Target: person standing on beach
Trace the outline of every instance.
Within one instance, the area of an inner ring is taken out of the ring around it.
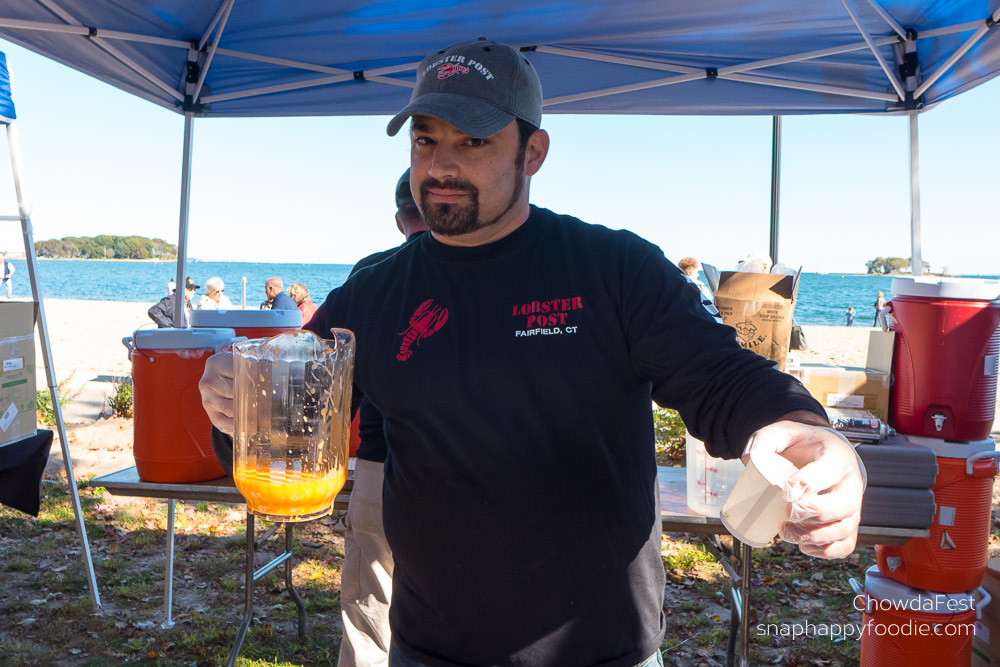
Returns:
[[[6,293],[7,299],[11,299],[13,288],[12,277],[16,270],[13,264],[7,260],[5,255],[0,255],[0,274],[2,274],[2,283]]]
[[[875,316],[873,326],[879,326],[878,316],[881,311],[885,306],[886,302],[884,295],[882,291],[878,291],[876,300],[874,304],[875,312]]]
[[[525,55],[508,45],[483,40],[450,45],[422,61],[409,105],[391,120],[386,131],[393,136],[410,118],[411,190],[430,232],[374,266],[358,272],[328,297],[307,328],[322,335],[336,325],[356,332],[355,398],[366,398],[383,414],[387,448],[382,496],[384,528],[394,559],[389,667],[479,665],[650,667],[663,664],[658,649],[664,635],[664,575],[651,400],[678,410],[686,424],[716,457],[784,456],[800,467],[783,487],[792,512],[780,535],[818,558],[845,557],[855,547],[864,482],[860,463],[849,444],[830,429],[823,409],[797,381],[764,358],[740,347],[733,328],[716,323],[702,306],[682,274],[654,245],[627,231],[615,231],[530,205],[529,180],[543,167],[550,138],[541,128],[542,90],[537,74]],[[232,353],[219,353],[208,359],[200,385],[206,412],[219,430],[232,434]],[[610,193],[627,209],[629,193]]]
[[[851,305],[846,312],[846,326],[851,327],[853,323],[856,313],[855,309]]]
[[[267,301],[261,304],[261,309],[280,310],[297,310],[298,307],[292,298],[284,291],[284,287],[282,279],[277,277],[270,277],[265,284],[265,293],[267,297]]]
[[[366,399],[361,402],[359,423],[361,440],[358,450],[352,491],[345,522],[344,536],[345,552],[341,581],[341,602],[343,628],[338,667],[375,667],[387,665],[391,637],[389,615],[394,565],[392,553],[385,537],[382,514],[383,467],[387,454],[382,414]],[[397,228],[407,239],[402,245],[370,255],[358,261],[352,269],[351,276],[386,259],[417,240],[428,229],[411,194],[408,168],[396,183],[395,195]]]
[[[150,318],[157,324],[158,328],[173,328],[174,305],[177,292],[165,297],[147,311]],[[182,312],[182,320],[181,327],[187,327],[190,319],[191,301],[200,285],[195,284],[189,276],[185,281],[184,297],[185,303]]]

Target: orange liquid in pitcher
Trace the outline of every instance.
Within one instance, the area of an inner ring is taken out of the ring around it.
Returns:
[[[306,472],[290,474],[286,477],[270,476],[267,470],[259,470],[252,468],[238,469],[234,471],[234,482],[246,500],[249,508],[258,514],[293,517],[317,515],[331,509],[336,494],[343,488],[346,481],[347,467],[343,467],[319,477],[314,473]]]

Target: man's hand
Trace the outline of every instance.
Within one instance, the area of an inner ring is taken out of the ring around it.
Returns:
[[[232,351],[225,351],[216,353],[207,360],[204,373],[199,383],[199,388],[202,398],[203,405],[212,423],[221,431],[231,436],[234,432],[233,420],[234,384],[233,372],[234,364]]]
[[[865,476],[859,460],[850,444],[838,434],[829,429],[796,421],[782,420],[758,430],[751,437],[744,454],[744,460],[753,449],[779,453],[801,469],[785,482],[782,495],[790,503],[788,521],[780,527],[779,536],[786,541],[797,544],[805,554],[828,559],[845,557],[853,551],[856,545]]]

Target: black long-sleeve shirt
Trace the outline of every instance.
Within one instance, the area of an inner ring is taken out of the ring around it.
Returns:
[[[659,555],[659,519],[655,511],[655,463],[650,399],[679,410],[687,426],[717,456],[738,457],[753,431],[798,408],[824,413],[799,383],[758,355],[739,348],[733,329],[718,324],[707,314],[677,268],[656,247],[628,232],[615,232],[534,207],[526,224],[492,244],[469,248],[444,245],[427,235],[355,276],[329,296],[308,327],[320,333],[334,326],[352,329],[357,336],[356,389],[384,415],[388,451],[383,492],[385,532],[396,560],[391,618],[395,641],[405,653],[430,665],[633,665],[652,654],[661,640],[663,571]]]
[[[824,411],[795,378],[777,371],[772,362],[739,347],[734,330],[713,320],[679,271],[658,248],[628,232],[616,232],[533,207],[527,223],[493,244],[468,248],[443,245],[428,234],[354,276],[332,293],[306,327],[323,336],[333,327],[347,327],[356,333],[355,403],[365,397],[383,414],[388,451],[383,489],[385,534],[395,557],[393,601],[390,614],[394,643],[409,655],[429,665],[634,666],[654,652],[663,638],[663,587],[651,400],[679,411],[689,429],[718,457],[739,457],[751,433],[794,410]],[[223,459],[232,442],[215,437]]]

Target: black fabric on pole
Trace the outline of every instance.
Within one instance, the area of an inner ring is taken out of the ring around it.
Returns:
[[[40,487],[42,475],[48,460],[49,453],[54,433],[50,430],[39,430],[37,435],[0,447],[0,503],[37,517],[40,507]]]

